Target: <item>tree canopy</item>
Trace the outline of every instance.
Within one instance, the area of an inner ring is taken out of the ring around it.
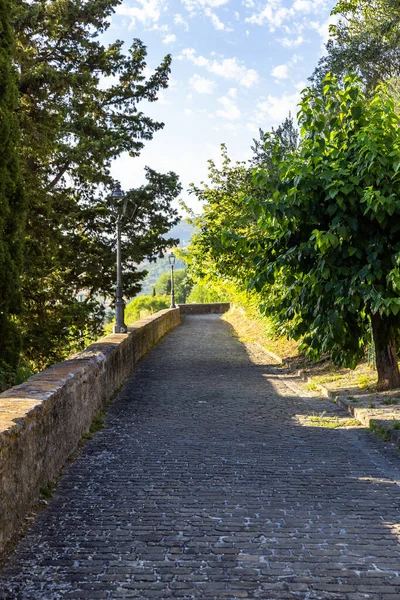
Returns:
[[[19,129],[16,111],[18,104],[18,96],[16,72],[14,67],[15,41],[9,18],[12,3],[8,0],[0,0],[0,160],[0,340],[0,360],[14,367],[18,362],[20,347],[20,337],[15,322],[15,315],[19,312],[21,305],[19,278],[22,261],[22,235],[25,219],[25,203],[22,191],[19,156]]]
[[[18,323],[22,338],[24,356],[39,368],[61,358],[73,350],[77,338],[83,330],[88,337],[99,336],[103,320],[103,310],[98,298],[114,296],[115,265],[114,248],[115,209],[109,197],[114,184],[110,169],[112,160],[126,152],[134,159],[164,124],[148,117],[142,107],[143,103],[156,101],[158,92],[168,86],[171,58],[168,54],[151,75],[146,77],[146,46],[135,38],[127,52],[121,39],[106,46],[99,37],[109,26],[111,16],[120,0],[17,0],[1,13],[11,32],[9,20],[11,15],[15,39],[13,58],[18,75],[13,118],[18,118],[20,133],[19,154],[27,205],[27,217],[24,233],[18,237],[24,241],[24,259],[20,276],[22,300]],[[129,200],[139,206],[134,220],[125,222],[123,249],[126,267],[125,288],[129,297],[134,295],[145,272],[139,273],[136,267],[143,259],[161,255],[174,241],[162,237],[177,221],[177,214],[170,205],[181,189],[176,173],[160,174],[149,168],[146,173],[147,184],[127,191]],[[76,300],[80,293],[84,298],[83,303]]]
[[[328,352],[335,364],[354,367],[364,355],[368,332],[372,326],[380,388],[400,387],[400,379],[397,361],[397,341],[400,324],[400,192],[400,123],[395,104],[383,85],[371,96],[357,75],[347,76],[341,81],[329,74],[323,82],[322,94],[311,87],[303,92],[300,108],[301,139],[298,145],[296,136],[282,136],[275,131],[265,134],[264,160],[258,146],[253,169],[241,164],[231,165],[225,150],[222,169],[218,170],[211,162],[211,185],[193,191],[205,202],[203,214],[197,218],[198,231],[193,237],[187,260],[191,271],[200,277],[224,279],[255,292],[261,312],[271,316],[279,329],[294,338],[302,340],[302,346],[313,360]],[[284,142],[285,138],[293,140],[289,148]]]
[[[339,0],[331,13],[338,21],[330,26],[331,37],[326,46],[327,53],[320,61],[311,79],[317,86],[321,86],[324,78],[329,71],[342,79],[349,73],[356,73],[371,94],[379,83],[393,79],[396,86],[396,94],[398,86],[396,80],[400,74],[400,8],[397,0]]]

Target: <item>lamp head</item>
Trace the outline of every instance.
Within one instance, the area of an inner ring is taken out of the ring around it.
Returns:
[[[125,195],[121,188],[121,184],[118,182],[112,193],[112,197],[118,199],[125,197]]]
[[[172,267],[175,263],[175,260],[176,258],[174,254],[172,252],[169,256],[169,263]]]
[[[120,214],[124,217],[126,212],[128,201],[128,199],[123,191],[119,182],[118,182],[112,193],[112,197],[113,199],[120,200],[124,199],[124,202],[120,210]]]

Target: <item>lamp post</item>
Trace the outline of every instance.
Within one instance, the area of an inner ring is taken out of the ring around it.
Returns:
[[[175,302],[174,283],[174,272],[175,256],[172,252],[169,256],[169,263],[171,267],[171,303],[170,308],[176,308]]]
[[[128,329],[124,321],[124,316],[125,302],[123,298],[122,277],[121,254],[121,232],[122,220],[125,215],[127,206],[127,199],[118,182],[112,194],[112,198],[120,201],[124,200],[123,204],[118,207],[118,210],[116,222],[116,250],[117,272],[116,295],[115,309],[116,311],[116,322],[113,328],[113,333],[127,333]]]

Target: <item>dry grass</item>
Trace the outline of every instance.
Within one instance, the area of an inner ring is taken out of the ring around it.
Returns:
[[[298,352],[299,343],[282,337],[278,338],[271,333],[271,329],[266,321],[249,317],[243,309],[235,307],[222,317],[232,325],[239,340],[262,345],[265,349],[281,357],[286,365],[292,370],[301,370],[311,381],[304,384],[305,388],[311,391],[318,391],[321,385],[335,393],[346,391],[349,395],[362,392],[367,393],[376,393],[377,374],[375,370],[368,365],[367,361],[363,361],[354,370],[338,367],[326,360],[315,363],[307,359],[304,354]]]

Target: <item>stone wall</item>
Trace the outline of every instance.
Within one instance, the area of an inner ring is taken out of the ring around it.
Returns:
[[[230,307],[230,303],[226,302],[222,303],[216,303],[194,304],[185,304],[179,305],[180,313],[183,314],[220,314],[224,313],[228,311]]]
[[[23,520],[38,500],[40,489],[57,477],[68,457],[76,448],[83,433],[87,431],[94,416],[114,394],[129,375],[137,362],[168,332],[180,323],[180,309],[166,309],[130,325],[128,334],[112,334],[93,344],[69,360],[52,366],[48,369],[31,377],[27,382],[10,389],[0,395],[0,554],[4,549],[6,543],[11,540]]]

